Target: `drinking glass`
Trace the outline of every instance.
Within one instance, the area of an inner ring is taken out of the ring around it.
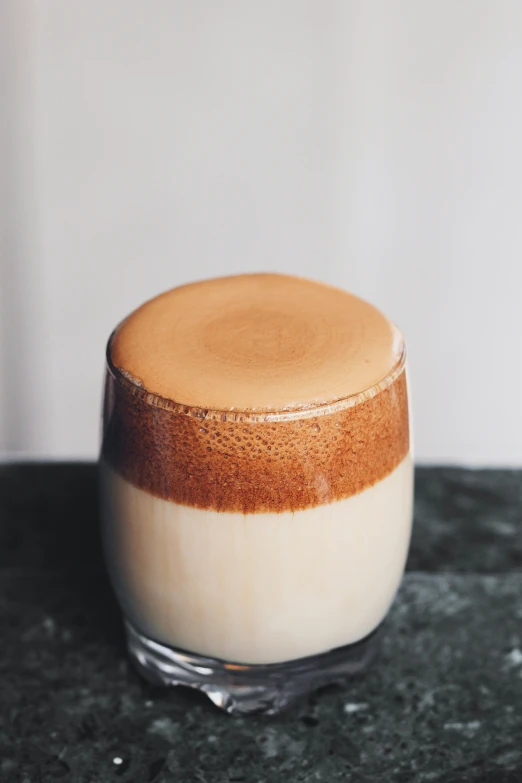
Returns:
[[[329,403],[295,411],[246,412],[190,406],[150,393],[134,376],[114,366],[111,349],[115,332],[108,343],[100,467],[104,550],[111,580],[123,613],[130,656],[143,676],[157,684],[191,686],[205,692],[216,705],[232,713],[277,713],[302,694],[361,671],[372,659],[382,624],[397,591],[404,569],[411,532],[413,481],[404,344],[400,338],[396,363],[383,378],[362,392]]]

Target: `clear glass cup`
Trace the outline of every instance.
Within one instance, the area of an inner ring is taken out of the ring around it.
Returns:
[[[384,378],[364,392],[304,410],[256,414],[191,407],[151,394],[134,378],[115,367],[111,358],[112,335],[108,344],[101,458],[103,541],[110,576],[124,616],[130,656],[145,677],[156,684],[194,686],[207,694],[216,705],[232,713],[277,713],[302,694],[360,671],[372,659],[381,626],[402,579],[411,534],[413,481],[404,344],[401,340],[398,362]],[[233,496],[236,510],[228,511]]]

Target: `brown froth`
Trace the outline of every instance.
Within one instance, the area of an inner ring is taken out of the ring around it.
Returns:
[[[110,348],[113,365],[155,396],[187,406],[226,411],[290,411],[325,404],[357,394],[379,383],[398,363],[403,352],[402,340],[394,326],[374,307],[347,292],[305,279],[275,274],[254,274],[209,280],[176,288],[149,301],[129,316],[115,332]]]
[[[171,405],[169,401],[153,397],[112,368],[107,377],[103,456],[126,480],[159,497],[198,508],[247,513],[294,511],[327,503],[356,494],[389,474],[406,456],[409,449],[408,404],[404,367],[402,361],[385,380],[367,394],[299,415],[258,417],[238,414],[235,420],[203,410]]]

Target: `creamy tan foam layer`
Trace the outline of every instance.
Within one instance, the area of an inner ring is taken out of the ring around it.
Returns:
[[[385,378],[401,359],[402,341],[394,326],[374,307],[354,296],[338,289],[300,278],[273,274],[255,274],[209,280],[174,289],[146,303],[127,318],[115,333],[110,350],[113,364],[155,395],[186,405],[208,409],[247,411],[291,410],[330,402],[362,392]]]
[[[408,454],[387,477],[353,497],[297,512],[250,514],[216,512],[188,507],[153,496],[129,483],[102,461],[105,547],[113,582],[126,615],[142,631],[158,641],[201,654],[241,663],[271,663],[299,658],[358,641],[373,631],[384,618],[398,587],[404,567],[410,536],[412,512],[412,462]]]

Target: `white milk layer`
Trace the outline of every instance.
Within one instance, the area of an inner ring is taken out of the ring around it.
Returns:
[[[102,464],[105,548],[113,583],[126,616],[143,633],[153,639],[184,650],[239,663],[275,663],[313,655],[360,640],[373,631],[384,618],[399,586],[408,550],[412,519],[413,465],[409,454],[391,474],[357,495],[333,503],[296,512],[244,514],[199,509],[160,499],[124,480],[106,464]]]

